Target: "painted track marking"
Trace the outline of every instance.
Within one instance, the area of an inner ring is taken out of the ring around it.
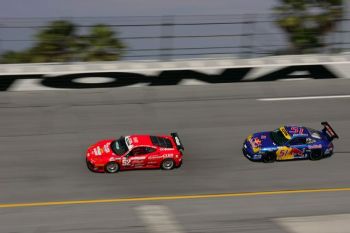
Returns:
[[[170,209],[165,206],[157,205],[146,205],[135,208],[135,209],[140,218],[144,223],[149,230],[149,232],[156,233],[165,233],[163,232],[172,233],[181,233],[185,232],[181,229],[179,222],[178,224],[176,220]]]
[[[346,192],[350,191],[350,187],[344,187],[342,188],[331,188],[311,189],[289,190],[266,191],[256,192],[225,193],[211,194],[184,195],[170,196],[163,196],[143,197],[123,198],[105,199],[83,200],[62,201],[42,202],[22,203],[18,203],[0,204],[0,208],[30,207],[50,206],[65,205],[89,204],[106,203],[113,203],[136,202],[150,201],[175,200],[203,199],[216,198],[241,197],[257,196],[276,195],[290,194],[311,193],[339,192]]]
[[[275,222],[284,228],[287,232],[296,233],[328,233],[332,232],[341,233],[348,233],[350,228],[350,214],[337,214],[335,215],[309,216],[294,217],[274,219],[274,223]]]
[[[332,95],[328,96],[313,96],[295,97],[290,97],[272,98],[264,98],[256,99],[259,101],[280,101],[297,100],[305,100],[322,99],[328,99],[345,98],[350,98],[350,95]]]

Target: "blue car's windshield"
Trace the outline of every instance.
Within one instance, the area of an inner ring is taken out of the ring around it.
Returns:
[[[115,154],[122,155],[128,151],[127,145],[126,145],[125,141],[125,137],[123,137],[119,138],[119,139],[112,142],[111,145],[110,144],[112,150]]]
[[[288,140],[283,134],[280,130],[281,129],[277,129],[273,131],[270,134],[271,139],[278,145],[281,146],[285,144]]]

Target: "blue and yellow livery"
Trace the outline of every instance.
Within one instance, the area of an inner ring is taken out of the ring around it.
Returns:
[[[318,160],[323,158],[330,157],[333,153],[334,147],[332,142],[334,138],[339,138],[338,136],[328,122],[321,122],[324,128],[320,131],[301,126],[282,126],[272,131],[260,132],[248,136],[243,145],[243,154],[249,159],[253,161],[273,162],[274,161],[302,159]]]

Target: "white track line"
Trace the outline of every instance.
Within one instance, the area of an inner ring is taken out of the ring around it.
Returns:
[[[350,214],[339,214],[337,215],[311,216],[299,217],[286,218],[274,219],[277,224],[281,226],[289,233],[349,233],[350,225]]]
[[[313,96],[295,97],[291,97],[273,98],[264,98],[256,99],[259,101],[280,101],[297,100],[305,100],[322,99],[328,99],[345,98],[350,98],[350,95],[333,95],[329,96]]]
[[[175,218],[171,212],[167,207],[158,205],[145,205],[135,208],[135,209],[141,219],[149,230],[150,233],[181,233],[185,232],[181,229],[179,223],[177,223]]]

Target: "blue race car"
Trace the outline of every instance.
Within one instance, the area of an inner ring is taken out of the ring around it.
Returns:
[[[330,157],[333,153],[334,147],[332,142],[334,138],[339,138],[328,122],[321,122],[324,128],[320,131],[305,127],[295,126],[283,126],[273,131],[259,132],[248,136],[243,145],[243,155],[252,161],[272,162],[276,161],[302,159],[319,160],[323,158]]]

